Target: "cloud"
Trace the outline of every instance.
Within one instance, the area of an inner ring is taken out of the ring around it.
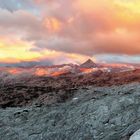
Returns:
[[[140,53],[140,44],[139,39],[140,31],[139,29],[140,21],[138,17],[140,17],[140,13],[131,7],[131,4],[135,5],[135,2],[130,3],[130,7],[128,5],[126,8],[126,2],[120,2],[115,1],[115,0],[111,2],[107,0],[99,0],[98,2],[94,0],[84,1],[86,0],[66,1],[66,2],[60,0],[56,1],[51,1],[51,5],[55,5],[50,8],[50,13],[48,10],[44,15],[46,19],[52,23],[51,27],[51,31],[49,35],[45,40],[41,40],[38,42],[36,42],[36,47],[43,48],[51,49],[59,51],[63,51],[69,53],[77,53],[91,56],[95,54],[102,53],[110,53],[131,54],[131,55]],[[60,29],[55,32],[53,28],[53,24],[51,21],[52,17],[58,23],[60,23],[55,25],[60,25]],[[50,28],[46,26],[47,30]],[[67,8],[66,5],[70,5]],[[46,2],[42,0],[41,2]]]
[[[66,0],[68,1],[60,0],[26,0],[22,1],[14,0],[6,0],[4,1],[0,0],[0,37],[4,37],[11,38],[11,40],[21,40],[29,43],[32,46],[27,50],[31,53],[39,53],[41,57],[40,59],[44,58],[43,54],[46,50],[51,52],[48,57],[52,58],[51,56],[53,51],[57,52],[57,54],[65,54],[65,59],[72,59],[69,54],[77,54],[80,58],[80,56],[85,57],[92,56],[96,54],[105,54],[103,53],[112,54],[127,54],[131,55],[140,54],[140,12],[139,8],[140,3],[136,0],[128,3],[123,1],[117,0],[119,1],[113,0],[112,1],[106,0],[87,0],[89,1],[81,0]]]
[[[0,0],[0,8],[5,9],[11,12],[18,11],[16,10],[22,9],[32,11],[36,10],[35,9],[35,5],[33,4],[33,0],[25,0],[21,1],[17,0]]]
[[[123,55],[117,54],[113,55],[109,54],[103,54],[101,55],[97,55],[93,56],[96,57],[96,61],[99,62],[104,62],[115,63],[113,62],[118,63],[128,63],[139,64],[140,60],[140,55],[132,55],[134,56],[130,55]]]

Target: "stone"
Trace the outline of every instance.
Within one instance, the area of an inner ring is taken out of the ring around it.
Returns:
[[[86,89],[80,89],[75,91],[74,97],[69,99],[62,103],[54,105],[47,106],[43,105],[38,107],[34,106],[14,107],[10,108],[0,109],[0,139],[3,140],[129,140],[130,135],[131,136],[130,140],[140,140],[140,139],[136,139],[140,131],[136,132],[136,134],[132,135],[136,130],[140,129],[140,118],[139,120],[140,112],[140,99],[138,94],[140,85],[138,84],[131,85],[127,85],[107,87],[90,87]],[[136,91],[131,94],[124,94],[132,88]],[[123,91],[121,95],[117,94],[120,90]],[[73,101],[73,98],[77,98],[79,99]],[[98,96],[98,98],[95,97]]]
[[[130,140],[140,140],[140,129],[136,131],[130,138]]]

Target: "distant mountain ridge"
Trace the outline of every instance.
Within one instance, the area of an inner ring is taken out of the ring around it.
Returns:
[[[91,59],[88,59],[87,61],[80,65],[76,64],[69,63],[61,64],[54,64],[54,66],[51,62],[45,61],[39,61],[41,62],[37,61],[27,61],[27,62],[25,61],[17,63],[8,63],[0,62],[0,67],[26,67],[24,68],[29,67],[48,67],[52,68],[56,67],[58,68],[66,66],[76,67],[87,68],[93,68],[97,67],[97,63],[96,65]]]

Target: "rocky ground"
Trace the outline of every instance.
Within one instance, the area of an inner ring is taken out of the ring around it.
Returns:
[[[36,101],[39,106],[44,105],[48,105],[65,102],[73,97],[76,91],[78,92],[80,87],[83,90],[90,86],[97,87],[109,87],[115,85],[119,85],[117,86],[128,84],[134,82],[140,82],[140,69],[137,69],[137,70],[113,73],[103,72],[99,70],[99,71],[92,73],[82,75],[68,74],[56,77],[46,77],[42,76],[42,77],[33,76],[17,77],[15,76],[11,78],[11,76],[7,76],[4,78],[0,78],[0,107],[4,108],[9,107],[18,107],[27,106],[31,105]]]
[[[60,100],[54,99],[56,102],[48,104],[41,104],[41,103],[52,99],[45,98],[42,96],[47,96],[47,94],[52,94],[48,97],[54,97],[53,94],[57,94],[52,92],[51,93],[51,89],[41,89],[50,91],[45,94],[41,95],[33,98],[32,102],[19,104],[17,99],[17,104],[12,103],[4,104],[1,103],[0,116],[0,134],[1,140],[129,140],[129,138],[136,130],[140,129],[140,83],[134,83],[126,84],[113,86],[107,87],[109,86],[98,87],[94,85],[90,86],[84,86],[68,91],[66,89],[64,94],[61,93],[61,90],[57,91],[62,94]],[[33,93],[32,88],[21,87],[25,90],[31,90]],[[21,96],[21,98],[19,93],[19,97],[25,101],[26,96]],[[68,94],[73,93],[69,96],[63,96],[66,94],[70,95]],[[12,98],[10,95],[8,98]],[[9,107],[14,106],[16,107]],[[27,100],[31,99],[26,99]]]

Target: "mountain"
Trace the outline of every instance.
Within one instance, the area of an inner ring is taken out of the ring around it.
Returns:
[[[88,60],[79,66],[82,68],[96,68],[97,67],[97,63],[96,65],[91,59],[88,59]]]

